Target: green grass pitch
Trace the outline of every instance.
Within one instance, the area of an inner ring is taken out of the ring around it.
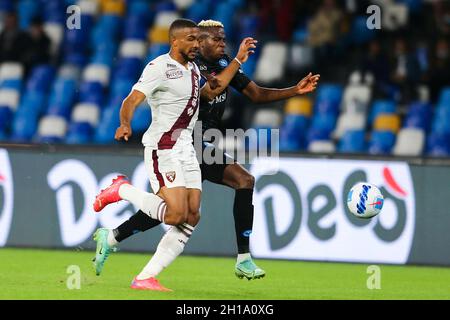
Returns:
[[[251,299],[285,300],[290,299],[450,299],[450,268],[380,265],[381,275],[381,289],[368,290],[366,283],[369,276],[366,264],[325,263],[289,261],[257,260],[258,264],[266,270],[267,276],[263,279],[250,281],[237,279],[234,275],[234,258],[199,257],[181,256],[167,269],[159,277],[162,284],[174,290],[170,293],[163,293],[131,290],[129,286],[132,279],[148,261],[150,254],[115,253],[111,255],[101,276],[95,276],[91,263],[94,252],[78,251],[60,251],[4,248],[0,250],[0,299],[146,299],[150,300],[181,299],[205,299],[209,300],[236,299],[240,300]],[[66,272],[71,265],[77,265],[81,273],[81,288],[69,290],[66,285],[70,274]]]

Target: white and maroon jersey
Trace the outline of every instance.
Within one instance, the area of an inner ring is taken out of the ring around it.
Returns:
[[[161,150],[177,148],[185,145],[192,144],[192,132],[198,117],[198,110],[200,94],[200,83],[201,77],[199,69],[195,63],[189,62],[187,68],[175,60],[171,58],[169,54],[163,54],[147,64],[138,82],[133,86],[132,90],[137,90],[145,94],[152,111],[152,121],[150,126],[143,136],[142,142],[145,147]],[[201,83],[204,84],[204,78]]]

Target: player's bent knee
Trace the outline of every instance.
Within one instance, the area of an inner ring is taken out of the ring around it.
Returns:
[[[164,221],[165,224],[174,225],[178,225],[187,222],[187,215],[174,214],[170,215],[170,214],[168,215],[166,214]]]
[[[165,215],[164,222],[165,223],[171,225],[178,225],[186,222],[189,213],[187,209],[187,206],[181,206],[183,207],[168,208]]]
[[[249,174],[242,174],[238,179],[237,188],[235,189],[253,189],[255,184],[255,179],[253,175]]]
[[[192,226],[196,226],[197,225],[199,221],[201,216],[199,211],[193,213],[189,213],[188,220],[187,218],[187,223]]]

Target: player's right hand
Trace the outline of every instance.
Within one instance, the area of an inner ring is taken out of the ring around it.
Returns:
[[[236,56],[237,59],[242,63],[246,62],[247,61],[249,56],[254,53],[254,50],[251,50],[256,48],[256,43],[259,42],[251,37],[248,37],[243,39],[240,45],[239,50]]]
[[[129,137],[131,137],[132,133],[131,127],[128,125],[122,125],[116,129],[115,138],[115,139],[119,141],[123,139],[126,141],[128,141]]]

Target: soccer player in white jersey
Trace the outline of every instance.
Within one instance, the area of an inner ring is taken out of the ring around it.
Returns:
[[[145,150],[145,164],[154,194],[145,192],[132,186],[124,175],[117,177],[110,186],[100,192],[94,203],[94,210],[99,213],[106,205],[122,200],[127,200],[153,218],[172,226],[162,238],[153,257],[138,276],[133,280],[131,288],[136,289],[169,291],[157,281],[156,276],[176,258],[182,251],[200,218],[199,212],[201,193],[201,173],[192,141],[192,131],[198,116],[199,96],[211,100],[225,89],[241,65],[254,50],[256,42],[253,38],[247,38],[242,41],[237,56],[221,74],[216,77],[213,85],[201,78],[200,71],[193,61],[196,57],[199,46],[199,30],[194,21],[179,19],[173,22],[169,30],[171,48],[169,53],[160,56],[149,63],[145,68],[139,81],[134,85],[130,94],[123,102],[120,112],[120,126],[114,135],[117,140],[128,140],[132,133],[130,125],[135,108],[146,98],[152,109],[152,123],[142,139]],[[107,241],[98,241],[95,262],[98,274],[111,248],[117,244],[111,231],[100,229],[93,238],[103,237]]]

